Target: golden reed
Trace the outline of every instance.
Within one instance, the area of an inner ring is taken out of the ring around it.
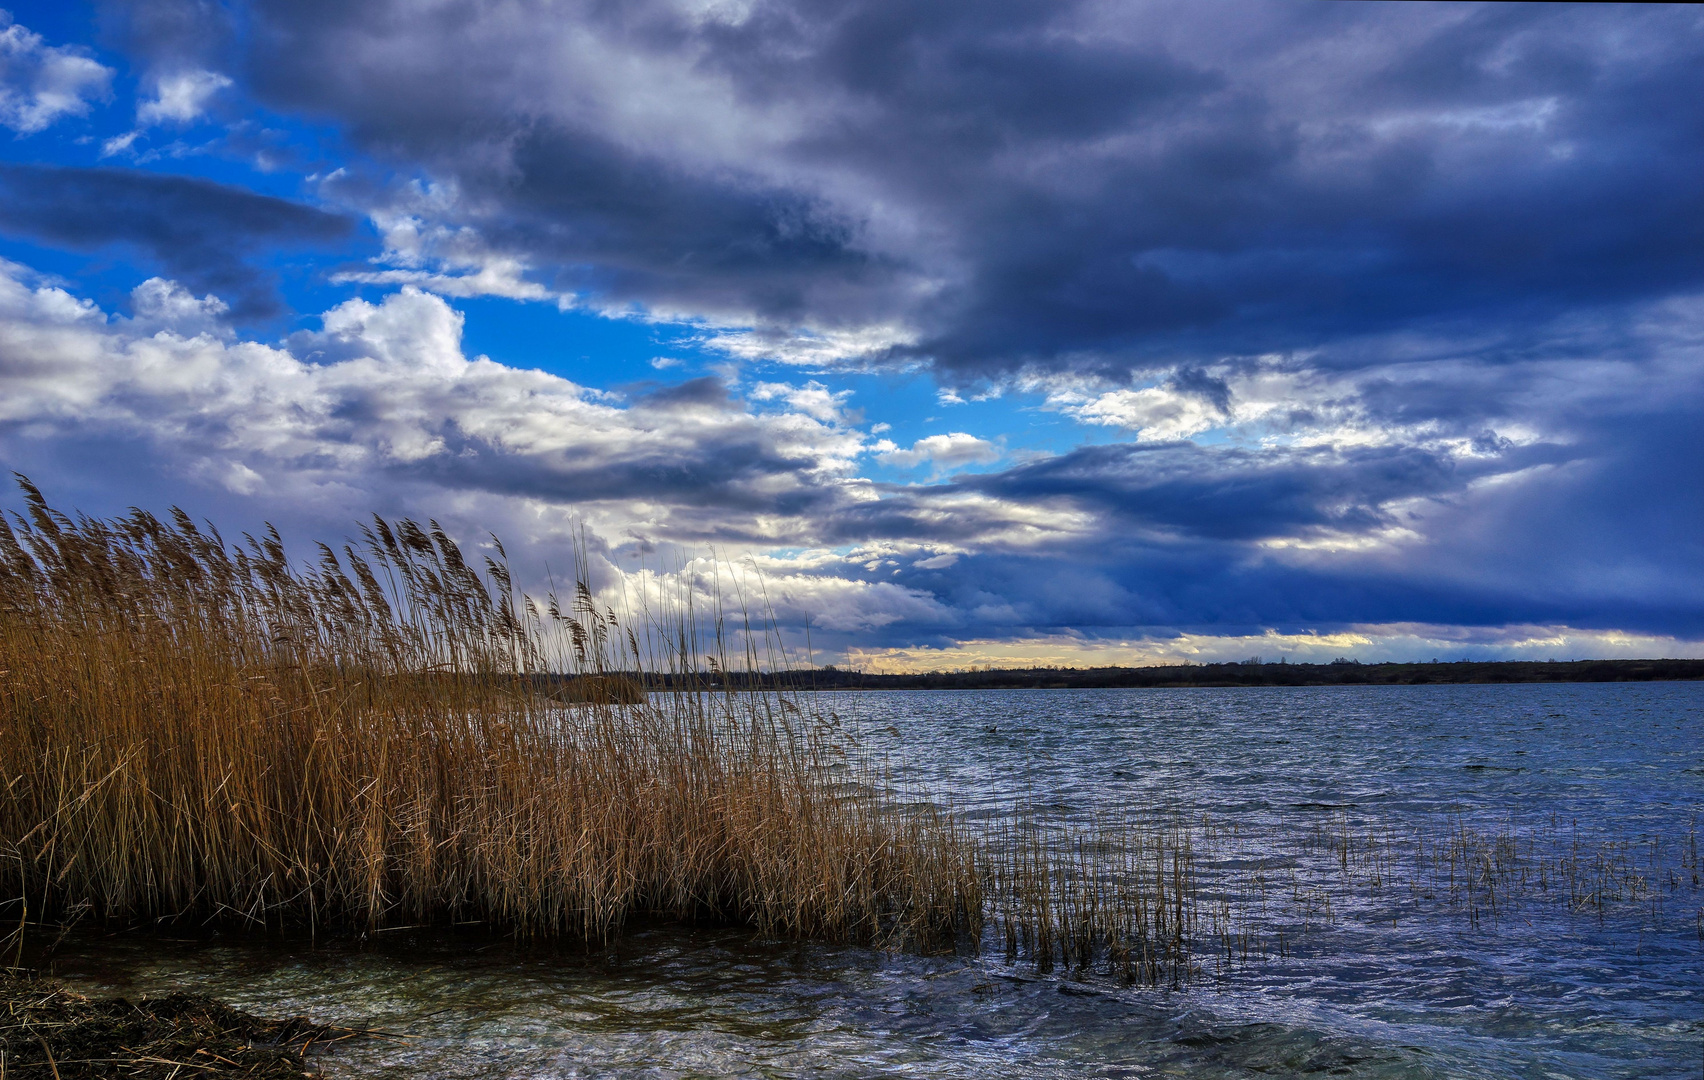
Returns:
[[[315,565],[291,564],[275,531],[234,545],[175,511],[168,523],[139,510],[115,520],[65,517],[23,480],[24,512],[0,523],[0,903],[9,926],[0,951],[20,956],[27,919],[241,924],[255,928],[366,931],[402,926],[475,924],[522,935],[607,940],[634,918],[736,923],[774,934],[935,950],[980,943],[985,913],[1007,952],[1044,970],[1100,968],[1129,982],[1184,983],[1208,970],[1288,952],[1288,941],[1361,892],[1441,899],[1494,915],[1525,895],[1553,895],[1579,911],[1699,890],[1696,827],[1673,852],[1474,833],[1465,827],[1404,842],[1333,825],[1279,859],[1292,870],[1226,873],[1248,853],[1220,849],[1219,826],[1137,817],[1066,826],[1031,806],[978,833],[892,789],[806,694],[734,689],[720,616],[702,641],[689,597],[625,619],[595,602],[582,568],[567,604],[517,594],[497,543],[477,568],[436,525],[376,519],[339,553],[320,545]],[[745,668],[757,667],[760,633],[744,620]]]
[[[501,554],[476,568],[437,525],[376,520],[341,554],[321,544],[315,566],[292,565],[275,531],[233,545],[176,511],[168,522],[138,510],[115,520],[66,517],[21,478],[26,507],[0,530],[0,896],[25,899],[35,918],[86,912],[115,921],[222,920],[262,927],[354,930],[479,923],[514,934],[606,939],[635,917],[731,922],[782,935],[938,949],[980,935],[983,899],[975,845],[942,815],[901,807],[867,765],[842,760],[839,736],[788,694],[720,692],[690,678],[696,659],[689,611],[635,628],[596,604],[582,580],[568,605],[516,596]],[[675,677],[639,693],[641,640]]]

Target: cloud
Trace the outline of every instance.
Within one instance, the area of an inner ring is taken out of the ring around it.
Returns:
[[[183,124],[193,121],[202,114],[211,98],[221,90],[234,85],[228,76],[205,70],[189,70],[171,73],[157,79],[153,97],[142,100],[137,106],[137,121],[143,125],[170,123]]]
[[[1139,441],[1159,441],[1185,438],[1213,428],[1222,415],[1210,402],[1160,387],[1146,387],[1136,390],[1119,389],[1099,394],[1085,400],[1076,400],[1063,394],[1057,395],[1051,401],[1076,418],[1090,423],[1120,427],[1138,432]]]
[[[1204,448],[1185,443],[1157,446],[1122,444],[1086,447],[990,475],[964,479],[965,486],[1025,500],[1062,497],[1093,504],[1129,525],[1179,539],[1259,540],[1347,534],[1361,538],[1398,524],[1402,520],[1389,509],[1393,503],[1454,492],[1473,466],[1443,452],[1409,447],[1244,449],[1235,447]],[[1500,471],[1508,466],[1499,460],[1486,466]]]
[[[167,110],[165,73],[227,72],[230,99],[336,134],[314,195],[341,215],[221,185],[135,172],[0,165],[0,229],[63,248],[140,253],[148,276],[123,319],[18,271],[5,334],[5,445],[16,460],[133,491],[182,477],[241,508],[270,501],[306,518],[381,504],[426,508],[549,546],[587,521],[614,582],[641,556],[689,562],[694,544],[756,561],[798,596],[831,608],[841,643],[926,649],[1072,633],[1145,642],[1188,633],[1241,649],[1262,637],[1348,634],[1451,641],[1452,627],[1537,627],[1579,642],[1697,640],[1704,632],[1704,483],[1697,475],[1704,313],[1704,26],[1695,8],[1568,5],[1238,5],[987,2],[519,3],[459,6],[138,0],[114,33]],[[729,357],[725,375],[611,393],[464,357],[453,297],[497,296],[696,327],[694,345]],[[868,425],[841,374],[883,367],[933,375],[939,400],[1047,410],[1048,451],[1001,457],[1016,432],[942,433],[903,446]],[[265,261],[275,246],[333,246],[363,217],[383,240],[376,258],[335,266],[331,284],[372,289],[283,343],[249,340],[231,328],[269,304]],[[888,483],[860,474],[870,462],[918,472]],[[185,83],[181,114],[216,100]]]
[[[1136,666],[1244,662],[1254,657],[1265,663],[1325,663],[1352,656],[1364,663],[1475,660],[1567,660],[1587,658],[1665,658],[1704,657],[1704,640],[1579,630],[1564,626],[1511,626],[1465,634],[1455,627],[1399,625],[1359,626],[1330,634],[1178,635],[1117,637],[1062,633],[1038,637],[966,640],[946,647],[850,648],[846,660],[853,668],[878,674],[991,668]]]
[[[223,328],[223,304],[157,278],[137,287],[134,319],[115,319],[47,282],[31,284],[22,268],[8,267],[0,291],[0,414],[13,464],[28,447],[82,440],[139,441],[168,491],[174,478],[292,508],[330,485],[344,514],[389,501],[397,489],[437,492],[443,501],[532,502],[561,508],[562,529],[572,512],[618,534],[636,529],[668,541],[738,540],[785,528],[787,521],[837,502],[863,440],[854,432],[799,412],[753,413],[714,379],[698,380],[622,402],[554,376],[466,358],[460,349],[461,317],[440,299],[408,287],[379,303],[351,300],[323,314],[321,329],[293,335],[286,348],[236,338]]]
[[[139,330],[146,329],[169,332],[181,337],[195,337],[203,335],[228,336],[231,332],[226,322],[230,307],[222,300],[211,294],[198,298],[176,281],[155,277],[147,280],[132,290],[132,326]]]
[[[976,464],[990,464],[1002,456],[1001,449],[992,442],[961,432],[928,436],[918,440],[908,449],[901,449],[888,440],[881,440],[875,447],[876,458],[883,463],[899,468],[915,468],[924,464],[931,464],[939,470],[948,471]]]
[[[819,385],[762,384],[743,397],[718,377],[615,394],[463,353],[461,316],[443,299],[408,286],[377,301],[347,300],[280,345],[246,339],[232,330],[223,301],[160,278],[142,282],[122,318],[12,264],[0,266],[0,462],[76,494],[92,512],[183,502],[222,521],[281,520],[300,538],[343,535],[368,510],[434,515],[471,540],[498,531],[524,566],[562,565],[583,528],[604,586],[636,588],[646,572],[697,589],[690,567],[713,544],[721,561],[749,566],[790,634],[809,618],[821,648],[935,649],[1076,635],[1144,641],[1191,635],[1229,642],[1415,624],[1428,642],[1486,627],[1562,627],[1578,650],[1618,633],[1643,641],[1704,638],[1704,545],[1689,524],[1704,517],[1704,499],[1681,465],[1702,455],[1693,305],[1649,312],[1646,347],[1637,359],[1605,362],[1586,388],[1567,383],[1568,360],[1529,361],[1474,389],[1483,417],[1513,406],[1554,426],[1516,439],[1443,431],[1430,438],[1314,438],[1244,443],[1141,442],[1095,446],[917,484],[877,484],[858,472],[872,446],[847,413],[848,399]],[[958,432],[883,451],[946,471],[999,453],[990,442]],[[1394,407],[1374,400],[1354,415],[1369,430]],[[1413,383],[1397,400],[1438,391]]]
[[[251,259],[264,248],[340,245],[353,231],[350,220],[313,207],[198,178],[119,169],[90,169],[0,162],[0,232],[74,250],[97,251],[124,247],[197,289],[217,291],[232,297],[233,312],[240,316],[270,315],[278,308],[266,271],[256,268]]]
[[[48,46],[41,36],[14,22],[10,13],[0,10],[0,123],[22,136],[39,132],[63,117],[88,115],[92,102],[107,96],[113,71],[89,57],[85,49],[75,46]]]
[[[140,129],[135,129],[102,141],[100,155],[102,159],[127,154],[143,133]]]
[[[290,3],[257,4],[242,66],[252,90],[275,109],[330,118],[375,165],[352,191],[379,222],[417,218],[418,250],[393,245],[396,265],[369,280],[558,300],[704,322],[730,350],[820,364],[928,364],[951,385],[995,383],[1040,371],[1111,380],[1088,422],[1188,431],[1204,416],[1151,422],[1153,375],[1234,355],[1309,354],[1335,366],[1369,362],[1346,345],[1403,329],[1503,328],[1508,348],[1537,348],[1551,319],[1689,293],[1704,281],[1704,198],[1697,186],[1704,44],[1690,8],[1353,7],[1325,12],[1274,3],[1245,5],[1235,20],[1193,6],[942,2],[924,11],[883,0],[835,4],[761,2],[724,9],[647,0],[632,4],[503,5],[469,9],[454,29],[393,0],[341,9]],[[429,207],[401,172],[444,194]]]
[[[365,271],[346,270],[333,275],[333,282],[384,285],[410,284],[449,297],[499,296],[519,300],[553,300],[566,307],[574,304],[574,297],[553,291],[527,277],[528,267],[521,258],[493,250],[475,230],[467,226],[453,227],[442,223],[443,212],[455,203],[454,191],[428,185],[412,185],[408,200],[371,212],[371,220],[384,239],[383,252],[369,261],[381,268]],[[334,191],[338,186],[335,180],[324,186]]]
[[[851,396],[850,390],[832,391],[822,383],[811,379],[802,387],[784,383],[759,382],[747,394],[753,401],[784,401],[789,408],[824,422],[844,421],[846,400]]]
[[[620,586],[628,591],[630,608],[642,596],[654,609],[665,608],[666,598],[684,585],[704,599],[743,604],[749,613],[794,631],[808,623],[814,632],[853,637],[867,635],[896,624],[950,625],[957,617],[926,591],[903,587],[888,581],[865,581],[822,572],[823,564],[810,559],[789,559],[758,555],[730,561],[700,554],[664,575],[648,569],[625,576]]]
[[[202,69],[175,70],[152,78],[154,89],[153,96],[139,100],[136,112],[137,128],[102,141],[101,159],[130,154],[136,142],[145,136],[147,127],[167,124],[180,125],[189,124],[203,115],[211,99],[220,91],[235,84],[228,76]]]

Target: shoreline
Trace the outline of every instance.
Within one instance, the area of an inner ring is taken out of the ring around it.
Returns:
[[[242,1076],[255,1080],[317,1080],[321,1075],[307,1059],[309,1048],[319,1048],[367,1033],[359,1030],[316,1023],[303,1017],[268,1019],[233,1008],[207,995],[178,991],[129,999],[118,995],[97,999],[72,990],[59,979],[27,968],[0,968],[0,1001],[7,1013],[0,1027],[0,1060],[10,1072],[25,1070],[63,1080],[121,1075],[149,1080],[176,1078],[189,1068],[196,1075]]]

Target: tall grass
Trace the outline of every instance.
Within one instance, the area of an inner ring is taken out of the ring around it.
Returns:
[[[678,678],[700,662],[689,610],[634,626],[598,605],[582,579],[566,602],[516,594],[499,545],[477,568],[436,524],[376,519],[341,553],[320,545],[314,566],[292,564],[276,531],[233,544],[176,511],[167,522],[137,509],[114,521],[62,515],[24,480],[25,510],[0,528],[0,897],[24,897],[38,917],[86,910],[109,920],[222,920],[257,926],[356,929],[477,923],[521,934],[606,939],[634,918],[730,921],[778,934],[937,948],[979,933],[983,899],[974,845],[939,814],[901,807],[865,765],[837,760],[832,731],[785,694],[708,692]],[[641,693],[630,676],[642,659],[674,670],[673,691]]]

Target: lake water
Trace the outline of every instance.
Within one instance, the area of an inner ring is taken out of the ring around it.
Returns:
[[[1020,806],[1061,825],[1134,815],[1215,831],[1200,860],[1208,879],[1266,865],[1277,883],[1257,929],[1289,929],[1285,951],[1215,967],[1181,986],[1134,987],[1095,971],[1040,974],[991,946],[974,955],[923,958],[865,949],[760,941],[741,931],[637,928],[610,951],[387,933],[368,943],[310,949],[225,939],[214,943],[77,935],[59,951],[57,973],[91,990],[133,993],[193,987],[254,1011],[370,1026],[410,1037],[345,1043],[318,1063],[334,1077],[814,1076],[1075,1077],[1704,1077],[1704,900],[1686,844],[1704,805],[1704,684],[1666,684],[866,693],[826,701],[866,754],[886,763],[895,784],[946,802],[977,824],[996,824]],[[1647,877],[1640,898],[1577,909],[1531,887],[1494,913],[1476,910],[1396,864],[1381,889],[1354,873],[1332,877],[1333,850],[1307,837],[1373,834],[1394,846],[1466,829],[1617,853]]]

